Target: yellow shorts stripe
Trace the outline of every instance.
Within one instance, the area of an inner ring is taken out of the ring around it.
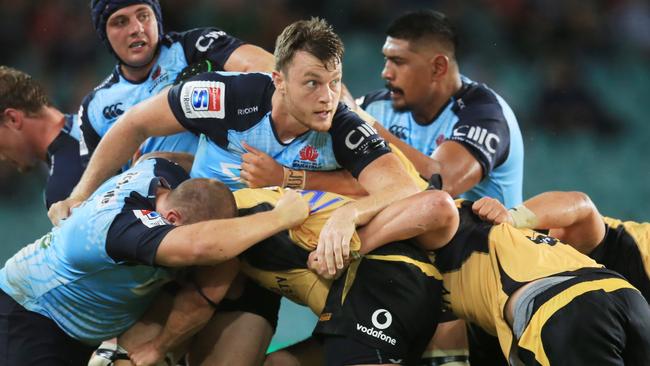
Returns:
[[[535,354],[535,358],[541,365],[546,366],[550,365],[548,358],[545,352],[541,337],[543,327],[550,317],[567,305],[575,298],[590,291],[603,290],[607,292],[612,292],[620,289],[627,288],[636,289],[624,279],[614,278],[582,282],[576,284],[559,293],[544,303],[533,315],[521,338],[517,345]]]
[[[366,255],[362,258],[367,259],[377,260],[408,263],[415,266],[421,270],[424,274],[430,277],[433,277],[438,280],[442,280],[442,276],[436,267],[430,263],[422,262],[406,256],[400,255]]]

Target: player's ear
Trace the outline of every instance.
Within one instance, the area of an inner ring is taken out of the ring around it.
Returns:
[[[272,73],[272,76],[274,84],[276,90],[283,94],[285,93],[285,77],[281,71],[275,71],[275,69]]]
[[[177,226],[182,224],[182,216],[179,211],[178,211],[174,209],[171,209],[164,213],[164,215],[165,219],[170,223]]]
[[[430,60],[431,69],[432,73],[432,77],[437,80],[446,75],[449,65],[449,59],[446,55],[438,54]]]
[[[21,130],[23,125],[24,116],[25,116],[24,112],[20,110],[12,108],[6,108],[2,113],[2,119],[9,128],[16,130]]]

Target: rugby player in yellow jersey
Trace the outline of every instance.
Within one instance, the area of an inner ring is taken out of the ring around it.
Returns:
[[[473,207],[474,211],[485,220],[496,223],[506,222],[518,227],[549,230],[549,235],[571,245],[582,253],[588,255],[606,267],[621,274],[642,293],[647,301],[650,297],[650,222],[639,223],[602,216],[587,194],[580,192],[567,192],[551,191],[542,193],[527,200],[521,206],[508,210],[496,200],[489,198],[478,200]]]
[[[321,278],[307,268],[308,257],[316,248],[320,232],[333,212],[353,200],[339,195],[317,191],[301,191],[310,206],[310,216],[302,225],[264,240],[240,256],[243,272],[263,286],[310,307],[315,313],[322,315],[314,333],[322,338],[326,365],[381,364],[413,364],[419,357],[435,329],[441,306],[441,276],[430,262],[427,254],[413,243],[406,241],[394,242],[385,246],[376,240],[382,237],[382,230],[361,228],[353,235],[350,246],[354,258],[347,269],[338,279],[332,280]],[[271,189],[245,189],[234,192],[240,216],[271,210],[285,192],[281,188]],[[159,359],[168,350],[163,346],[178,333],[168,321],[163,332],[152,340],[135,347],[122,343],[125,337],[136,344],[132,332],[121,338],[119,343],[132,351],[132,358],[141,360],[142,350],[154,350]],[[423,214],[438,204],[454,207],[449,195],[430,191],[427,200],[421,200],[414,209]],[[198,359],[200,364],[215,364],[218,355],[206,355],[206,351],[196,351],[191,358],[193,364]],[[440,240],[449,240],[453,233],[440,221],[441,231],[435,231]],[[191,343],[205,345],[209,354],[209,332],[203,332],[200,339],[194,338]],[[375,249],[369,254],[365,248],[366,244]],[[197,358],[195,353],[204,353]]]
[[[400,201],[383,210],[365,229],[371,231],[378,230],[375,243],[391,241],[417,236],[417,242],[426,249],[433,251],[434,263],[443,276],[444,294],[443,302],[459,317],[476,324],[489,333],[497,336],[503,353],[512,365],[650,365],[650,307],[637,289],[615,272],[603,268],[591,259],[552,237],[527,229],[519,229],[507,223],[495,225],[484,221],[472,211],[472,201],[458,200],[456,208],[441,205],[428,212],[409,212],[409,207],[417,207],[432,192],[426,191]],[[456,232],[452,239],[441,242],[431,229],[439,231],[442,220]]]

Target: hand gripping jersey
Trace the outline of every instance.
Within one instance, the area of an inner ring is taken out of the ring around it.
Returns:
[[[47,163],[49,168],[49,172],[45,192],[45,202],[48,209],[53,203],[66,199],[78,182],[84,170],[79,153],[79,145],[80,133],[77,115],[66,114],[64,126],[59,134],[52,143],[48,146],[47,153]]]
[[[321,230],[333,211],[353,200],[349,198],[332,193],[306,190],[300,192],[309,203],[310,215],[303,224],[290,230],[276,235],[257,244],[242,254],[243,261],[242,266],[244,273],[266,288],[287,297],[293,301],[310,307],[315,314],[319,314],[325,303],[331,281],[322,279],[308,269],[306,265],[309,253],[316,248]],[[273,189],[242,189],[234,192],[237,205],[241,216],[273,209],[285,190],[278,188]],[[353,254],[360,249],[360,239],[355,231],[350,244],[350,249]]]
[[[160,184],[177,185],[188,176],[179,166],[162,159],[150,159],[107,181],[65,221],[42,238],[24,248],[7,261],[0,273],[0,288],[25,308],[50,318],[71,337],[92,345],[120,334],[132,326],[147,308],[161,286],[172,279],[173,273],[168,269],[155,266],[154,260],[157,249],[164,236],[173,228],[155,210],[155,191]]]
[[[207,59],[211,61],[217,70],[223,70],[224,65],[233,51],[242,45],[241,41],[216,28],[201,28],[179,33],[171,32],[166,34],[161,41],[157,60],[149,76],[143,82],[132,82],[122,76],[117,64],[113,73],[87,96],[83,99],[79,112],[82,133],[81,154],[85,164],[101,139],[121,115],[132,106],[157,94],[166,87],[172,84],[180,72],[189,64]],[[188,132],[168,136],[148,138],[140,148],[141,154],[157,151],[171,151],[195,153],[198,142],[198,137]]]
[[[279,141],[271,119],[271,99],[275,89],[270,75],[261,73],[236,73],[214,72],[200,74],[171,89],[169,93],[169,104],[177,120],[188,130],[197,134],[202,134],[191,173],[191,177],[205,177],[218,179],[234,190],[246,187],[240,178],[241,155],[246,152],[242,144],[244,142],[268,154],[281,164],[292,169],[315,170],[332,170],[346,168],[356,177],[369,164],[380,156],[390,151],[385,142],[376,132],[343,104],[339,104],[334,116],[331,129],[326,132],[309,131],[288,142]]]
[[[515,115],[505,101],[487,86],[472,81],[462,76],[462,87],[442,109],[434,119],[425,124],[417,123],[410,112],[400,112],[393,109],[389,90],[383,90],[371,93],[359,100],[360,106],[376,118],[387,129],[396,136],[429,157],[441,143],[448,140],[460,143],[473,155],[482,166],[483,178],[478,184],[460,196],[467,199],[476,200],[485,196],[496,198],[507,207],[512,207],[522,202],[523,160],[523,144],[520,131]]]
[[[512,331],[504,318],[504,308],[509,296],[522,286],[532,281],[553,276],[575,276],[582,274],[605,272],[600,265],[588,257],[581,254],[570,246],[562,243],[553,238],[528,229],[516,229],[508,224],[494,225],[481,221],[472,211],[471,201],[456,200],[460,215],[460,225],[456,234],[448,244],[435,252],[434,263],[443,275],[443,300],[458,317],[473,322],[491,334],[498,336],[504,354],[508,355],[512,342]]]
[[[640,223],[629,221],[624,222],[620,220],[607,217],[603,217],[606,227],[606,235],[603,240],[599,245],[590,255],[593,259],[602,264],[607,268],[615,271],[621,274],[633,285],[641,291],[646,300],[650,299],[650,223]]]

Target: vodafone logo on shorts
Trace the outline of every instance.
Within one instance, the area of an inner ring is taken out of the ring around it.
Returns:
[[[371,319],[373,326],[381,330],[388,328],[392,323],[392,317],[391,313],[384,309],[379,309],[374,312]],[[380,316],[381,316],[383,315],[384,320],[380,320]]]
[[[225,116],[225,85],[223,82],[211,81],[192,81],[184,84],[180,94],[180,101],[185,117],[192,119],[197,118],[214,118],[223,119]]]
[[[378,309],[372,314],[371,319],[373,327],[368,327],[357,323],[356,326],[357,331],[359,331],[373,337],[392,345],[396,345],[397,341],[396,339],[384,333],[383,330],[388,328],[392,323],[392,314],[385,309]]]

